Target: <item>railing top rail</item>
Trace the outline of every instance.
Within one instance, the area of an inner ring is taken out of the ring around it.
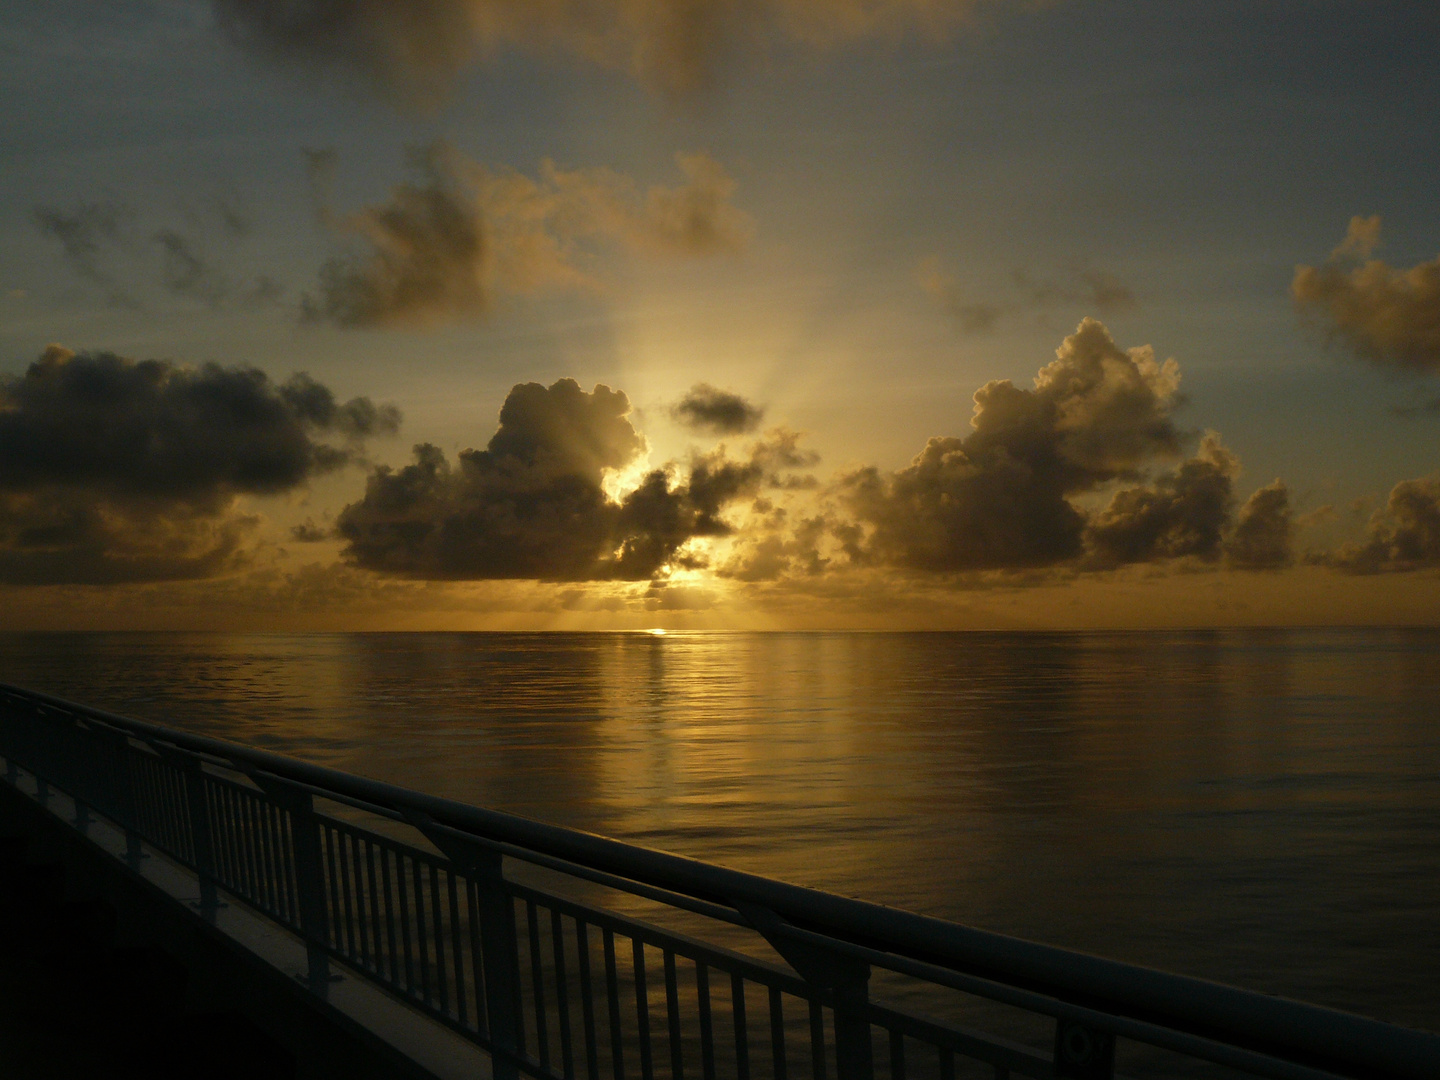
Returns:
[[[391,817],[426,818],[449,829],[506,844],[733,909],[746,905],[764,908],[803,930],[1041,993],[1065,1001],[1295,1060],[1343,1062],[1360,1069],[1380,1067],[1393,1075],[1418,1078],[1440,1075],[1440,1035],[1409,1029],[1354,1014],[1025,940],[739,871],[565,827],[461,803],[277,754],[114,714],[43,693],[0,683],[0,697],[57,709],[137,737],[225,763],[242,771],[258,770],[375,809]]]

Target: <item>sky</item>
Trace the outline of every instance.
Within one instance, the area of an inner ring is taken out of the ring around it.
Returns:
[[[1041,629],[1440,622],[1440,220],[1437,204],[1440,7],[1382,0],[524,0],[57,0],[41,5],[3,1],[0,24],[0,607],[12,629]]]

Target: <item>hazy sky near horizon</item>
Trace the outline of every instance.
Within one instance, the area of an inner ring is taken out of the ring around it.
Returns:
[[[15,627],[459,628],[1133,626],[1220,623],[1435,622],[1440,616],[1440,219],[1437,206],[1440,9],[1428,4],[1331,0],[764,0],[760,2],[425,0],[399,8],[366,0],[60,0],[0,7],[0,596]]]

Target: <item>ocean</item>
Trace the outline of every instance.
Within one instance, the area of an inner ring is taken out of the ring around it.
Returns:
[[[1440,1031],[1440,629],[1095,633],[134,634],[0,634],[0,681],[306,759],[414,788],[1006,933]]]

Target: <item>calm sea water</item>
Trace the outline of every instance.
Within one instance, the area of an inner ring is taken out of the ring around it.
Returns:
[[[1013,934],[1440,1030],[1440,630],[1366,630],[1086,634],[734,634],[0,635],[0,680],[457,798]]]

